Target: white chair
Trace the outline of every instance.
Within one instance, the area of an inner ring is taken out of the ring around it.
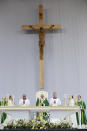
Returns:
[[[39,98],[40,98],[42,94],[43,94],[46,99],[48,99],[48,92],[44,91],[40,91],[36,92],[36,101],[38,97]]]

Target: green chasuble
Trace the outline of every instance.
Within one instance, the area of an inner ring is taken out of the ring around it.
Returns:
[[[0,100],[0,106],[2,106],[2,102]]]
[[[47,99],[42,100],[42,99],[37,98],[36,105],[37,106],[49,106],[49,103]],[[48,120],[48,114],[45,112],[44,111],[42,116],[44,120]],[[37,114],[37,117],[39,117],[39,111]]]
[[[40,106],[41,102],[43,105],[41,106],[49,106],[49,103],[47,99],[43,100],[42,100],[38,98],[36,102],[36,106]]]
[[[0,101],[0,106],[8,106],[8,101]]]
[[[4,111],[1,115],[1,124],[3,124],[7,117],[7,115]]]
[[[4,122],[7,117],[7,115],[4,111],[1,115],[1,124],[4,123]],[[8,101],[0,101],[0,106],[7,106],[8,105]]]
[[[86,107],[86,103],[85,105],[84,101],[79,101],[75,103],[77,104],[75,105],[81,106],[82,110],[81,108],[81,125],[84,124],[86,124],[86,112],[85,114]],[[78,111],[77,113],[76,111],[76,117],[78,126],[80,124],[79,115]]]

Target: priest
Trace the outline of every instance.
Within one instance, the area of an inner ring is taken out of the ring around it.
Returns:
[[[10,95],[8,98],[8,106],[14,106],[14,97]]]
[[[40,98],[37,98],[36,105],[37,106],[49,106],[49,102],[48,102],[47,98],[45,98],[44,94],[41,94]],[[49,116],[48,118],[48,113],[45,112],[41,113],[38,112],[37,114],[37,118],[40,119],[41,116],[42,118],[42,119],[46,121],[47,119],[48,121]]]
[[[75,104],[74,97],[72,94],[72,97],[71,95],[69,99],[70,101],[69,105],[72,106],[76,105]]]
[[[57,97],[57,93],[55,92],[54,91],[53,96],[50,100],[50,106],[56,106],[54,107],[59,106],[61,105],[61,100]],[[57,112],[50,112],[50,122],[52,123],[56,123],[60,122],[60,118],[59,120],[60,114]]]
[[[40,99],[38,98],[37,97],[36,106],[49,106],[49,102],[48,102],[47,98],[45,98],[44,94],[41,94]]]
[[[6,97],[2,97],[2,101],[0,101],[0,106],[8,106],[8,100],[7,102]]]
[[[26,94],[23,94],[22,97],[23,98],[19,100],[19,105],[22,106],[29,106],[30,105],[30,101],[27,97]]]
[[[2,97],[2,101],[0,101],[0,106],[8,106],[8,102],[6,98],[7,97]],[[3,112],[1,114],[1,124],[5,122],[3,121],[5,121],[7,117],[7,113]]]
[[[75,127],[76,129],[77,125],[76,112],[75,114],[74,112],[67,117],[67,118],[71,124],[74,129]],[[69,106],[73,106],[71,107],[75,106],[75,103],[74,96],[73,95],[69,97]]]
[[[53,96],[50,100],[50,106],[57,106],[61,105],[61,101],[57,96],[56,91],[55,93],[54,91]]]
[[[81,125],[85,125],[86,123],[86,115],[85,111],[86,109],[86,105],[84,101],[83,102],[80,95],[78,95],[78,98],[76,103],[75,104],[79,106],[80,106],[81,110],[81,114],[77,112],[76,111],[77,124],[80,125],[80,122],[81,124]],[[81,122],[80,121],[80,115],[81,117]]]

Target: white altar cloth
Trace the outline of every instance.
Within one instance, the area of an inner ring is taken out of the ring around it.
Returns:
[[[79,111],[80,110],[79,106],[61,106],[53,107],[47,106],[43,107],[35,106],[0,106],[0,111],[21,111],[19,110],[24,111],[30,111],[34,112],[41,111],[39,112],[43,111],[41,112],[48,111]]]
[[[51,120],[53,116],[52,116],[53,113],[54,115],[55,113],[54,118],[56,114],[56,116],[56,117],[60,119],[61,120],[66,119],[64,118],[69,118],[70,116],[71,115],[77,113],[75,112],[80,112],[80,108],[77,106],[65,106],[51,107],[50,106],[46,107],[38,107],[34,106],[36,107],[32,106],[33,107],[27,106],[28,107],[22,106],[4,106],[6,107],[2,106],[0,108],[0,117],[2,112],[6,112],[8,115],[12,117],[12,119],[24,119],[31,120],[31,113],[40,112],[48,112],[50,114],[50,118]]]

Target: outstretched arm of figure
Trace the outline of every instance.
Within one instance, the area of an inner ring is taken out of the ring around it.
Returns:
[[[34,28],[34,26],[30,25],[29,27],[35,31],[35,32],[39,33],[38,29]]]
[[[49,30],[50,30],[55,26],[53,25],[52,25],[48,28],[50,29],[45,30],[45,33],[49,32]]]

